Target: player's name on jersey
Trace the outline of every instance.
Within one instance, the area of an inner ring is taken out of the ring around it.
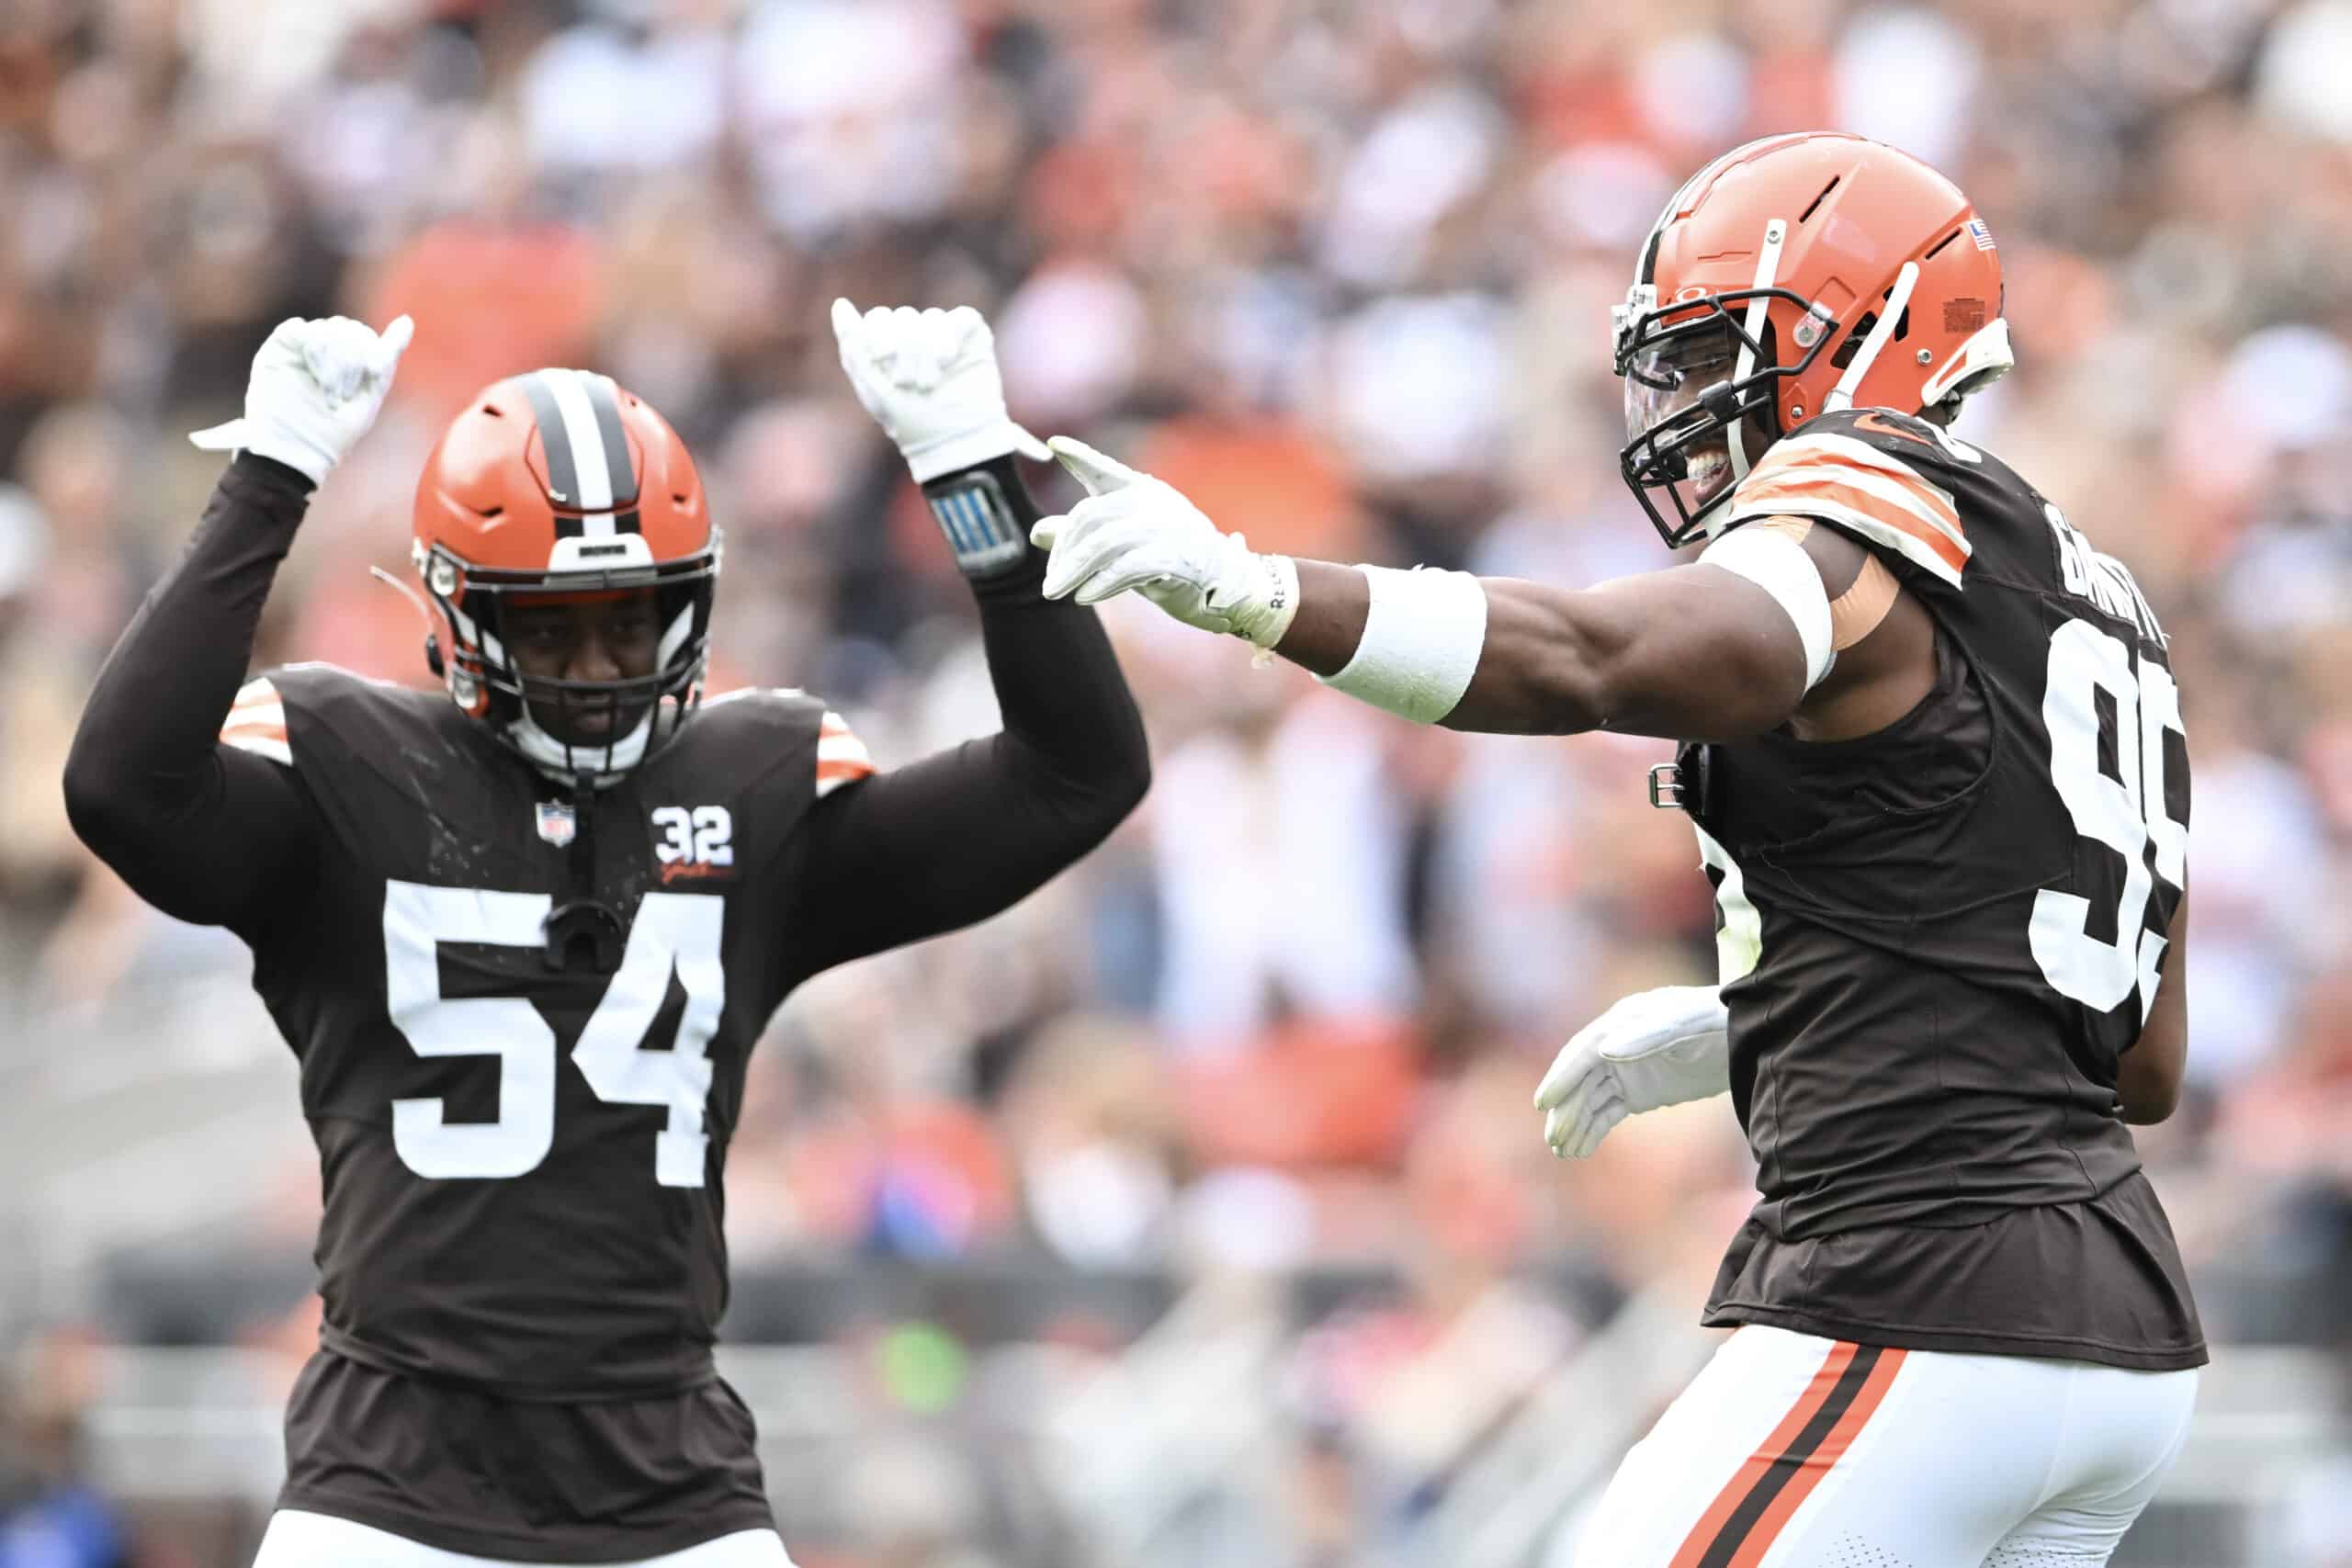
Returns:
[[[2136,623],[2144,636],[2161,647],[2168,647],[2168,639],[2127,567],[2114,558],[2096,550],[2083,536],[2069,525],[2054,503],[2044,503],[2044,513],[2053,533],[2065,591],[2091,602],[2109,615]]]

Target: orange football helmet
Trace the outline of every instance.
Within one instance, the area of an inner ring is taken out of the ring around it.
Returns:
[[[1845,133],[1811,132],[1768,137],[1732,150],[1699,172],[1671,199],[1644,244],[1631,294],[1613,312],[1615,371],[1624,380],[1628,440],[1620,456],[1624,478],[1670,547],[1713,532],[1708,520],[1768,446],[1816,415],[1856,404],[1917,414],[1978,390],[2012,367],[1998,255],[1990,230],[1961,190],[1925,164],[1894,148]],[[1673,522],[1653,496],[1661,491],[1673,504]]]
[[[412,559],[448,631],[448,655],[428,636],[427,661],[458,706],[536,766],[571,779],[625,773],[673,734],[697,705],[707,660],[710,609],[722,551],[697,473],[684,443],[655,410],[601,374],[553,367],[510,378],[485,389],[457,416],[427,458],[415,496]],[[507,657],[503,609],[517,594],[613,592],[653,589],[661,631],[654,671],[647,676],[589,682],[527,676]],[[546,712],[609,711],[601,743],[567,742],[533,715],[535,703]]]

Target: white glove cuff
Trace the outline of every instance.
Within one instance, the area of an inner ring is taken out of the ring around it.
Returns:
[[[1789,615],[1800,637],[1806,665],[1804,688],[1808,693],[1828,674],[1835,662],[1831,606],[1824,582],[1804,546],[1785,533],[1760,527],[1741,527],[1721,535],[1700,554],[1700,562],[1727,570],[1764,588]]]
[[[1370,587],[1370,603],[1363,638],[1348,665],[1323,681],[1328,686],[1414,722],[1433,724],[1453,710],[1474,677],[1483,649],[1487,606],[1483,586],[1476,576],[1459,571],[1421,569],[1406,571],[1363,565]]]
[[[1261,649],[1272,649],[1286,633],[1296,615],[1300,590],[1295,560],[1286,556],[1248,552],[1238,535],[1234,542],[1251,557],[1246,570],[1256,579],[1250,594],[1229,606],[1214,604],[1210,607],[1228,612],[1230,632]]]
[[[901,449],[918,485],[965,468],[971,468],[1015,452],[1036,461],[1049,461],[1051,454],[1035,435],[1008,419],[991,424]]]
[[[249,452],[276,461],[308,477],[314,487],[321,485],[336,462],[334,456],[285,432],[273,432],[266,428],[257,431],[250,421],[241,418],[189,434],[190,444],[207,451]]]

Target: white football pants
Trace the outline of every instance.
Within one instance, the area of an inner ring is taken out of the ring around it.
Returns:
[[[2199,1379],[2195,1371],[2134,1371],[2070,1360],[1878,1348],[1755,1325],[1738,1328],[1624,1460],[1579,1539],[1577,1568],[2098,1568],[2150,1499],[2185,1439]]]
[[[534,1564],[479,1557],[426,1546],[379,1529],[333,1517],[300,1510],[280,1510],[273,1515],[255,1559],[254,1568],[537,1568]],[[748,1530],[727,1535],[682,1551],[611,1568],[793,1568],[779,1536],[772,1530]]]

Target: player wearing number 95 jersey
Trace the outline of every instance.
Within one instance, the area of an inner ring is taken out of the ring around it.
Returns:
[[[256,356],[244,420],[197,438],[237,450],[186,554],[149,597],[99,677],[67,768],[67,801],[83,837],[166,913],[232,929],[253,947],[255,986],[294,1051],[323,1174],[322,1348],[298,1382],[288,1413],[288,1479],[259,1559],[262,1566],[654,1562],[695,1568],[784,1563],[743,1404],[712,1370],[712,1342],[728,1296],[721,1179],[752,1043],[785,995],[826,966],[978,920],[1013,903],[1097,843],[1140,799],[1148,769],[1139,719],[1093,612],[1046,601],[1014,453],[1037,445],[1007,418],[988,326],[972,311],[856,311],[838,304],[834,323],[854,389],[903,450],[974,590],[1003,732],[886,773],[820,700],[784,691],[701,698],[720,539],[689,453],[655,411],[600,374],[546,368],[493,384],[454,420],[416,488],[413,556],[435,627],[426,654],[442,690],[405,691],[313,664],[245,679],[258,614],[316,484],[370,424],[409,329],[289,321]]]
[[[1724,1260],[1705,1320],[1738,1330],[1623,1465],[1583,1536],[1583,1568],[2001,1568],[2101,1562],[2148,1499],[2182,1437],[2205,1348],[2175,1244],[2126,1127],[2168,1114],[2182,1075],[2188,764],[2165,632],[2124,568],[2094,549],[2026,479],[1948,429],[1963,399],[2010,367],[1998,254],[1991,229],[1951,183],[1903,152],[1849,136],[1806,133],[1742,145],[1692,177],[1647,236],[1614,336],[1629,423],[1623,471],[1670,546],[1705,543],[1697,561],[1578,592],[1440,571],[1396,572],[1256,555],[1165,486],[1068,441],[1051,444],[1097,494],[1038,529],[1053,545],[1046,592],[1086,603],[1134,590],[1182,620],[1268,646],[1368,703],[1457,729],[1554,734],[1604,728],[1685,741],[1653,797],[1688,812],[1717,897],[1720,984],[1629,997],[1568,1043],[1536,1093],[1554,1148],[1582,1156],[1624,1115],[1726,1092],[1756,1155],[1760,1200]]]

